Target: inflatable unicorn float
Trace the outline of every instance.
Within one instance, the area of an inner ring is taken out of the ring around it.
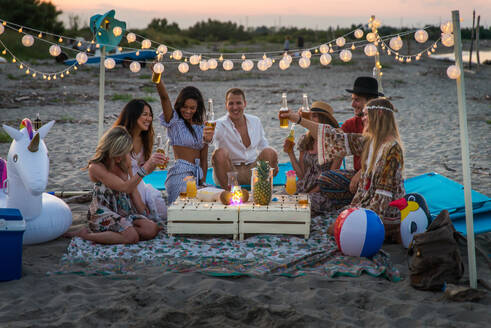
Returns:
[[[23,237],[23,244],[35,244],[45,242],[57,238],[67,231],[72,222],[72,213],[67,204],[59,198],[44,192],[48,183],[49,165],[48,150],[43,140],[56,121],[51,121],[35,131],[29,119],[24,119],[19,130],[3,124],[3,128],[13,139],[7,158],[7,179],[2,182],[0,192],[0,208],[18,208],[26,222],[27,227]]]

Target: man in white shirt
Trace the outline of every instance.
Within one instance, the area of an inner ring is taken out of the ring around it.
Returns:
[[[238,171],[238,184],[250,184],[251,173],[251,169],[255,167],[257,160],[264,160],[269,162],[274,171],[275,176],[278,171],[278,157],[276,151],[268,145],[260,119],[258,117],[243,113],[246,106],[245,94],[241,89],[235,88],[227,90],[226,97],[226,108],[228,113],[217,120],[214,132],[211,127],[205,127],[204,134],[204,139],[209,140],[213,139],[215,150],[212,156],[212,164],[214,171],[213,176],[216,184],[225,189],[228,189],[228,180],[227,173],[233,171]]]

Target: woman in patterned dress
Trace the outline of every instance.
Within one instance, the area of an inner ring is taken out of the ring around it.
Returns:
[[[323,164],[337,157],[353,154],[361,155],[362,169],[361,179],[350,207],[361,207],[372,210],[377,213],[384,223],[386,230],[386,241],[399,241],[400,211],[396,208],[389,206],[390,202],[403,197],[405,193],[403,181],[403,149],[394,115],[395,109],[391,102],[384,98],[369,100],[363,109],[365,130],[363,134],[344,133],[327,125],[301,119],[297,113],[289,112],[282,113],[280,117],[285,117],[304,126],[319,140],[319,164]]]
[[[88,216],[88,229],[83,229],[67,236],[78,236],[84,239],[103,244],[129,244],[154,238],[159,230],[157,224],[146,217],[146,209],[137,188],[146,172],[154,169],[157,164],[165,164],[164,160],[147,161],[138,171],[136,175],[131,174],[131,164],[130,153],[133,147],[132,139],[125,127],[115,126],[105,133],[99,142],[94,156],[89,160],[88,171],[90,179],[95,183],[92,196],[92,201],[89,207]]]
[[[186,185],[184,179],[188,176],[194,176],[196,180],[197,184],[203,184],[206,180],[206,176],[208,165],[208,144],[211,140],[203,140],[203,133],[205,108],[202,94],[197,88],[190,86],[183,88],[180,92],[176,100],[173,108],[163,80],[156,86],[160,97],[163,111],[160,117],[160,121],[163,126],[167,128],[168,137],[173,148],[175,159],[175,164],[169,169],[165,183],[168,196],[168,203],[170,204],[176,200],[181,191],[185,191]]]
[[[317,143],[317,139],[312,136],[310,132],[301,136],[298,143],[299,155],[298,161],[294,151],[294,142],[287,138],[284,143],[283,149],[288,155],[298,178],[297,185],[297,191],[300,193],[309,193],[311,205],[311,216],[322,215],[332,210],[332,202],[325,194],[321,193],[317,181],[322,170],[327,170],[338,169],[342,163],[342,158],[336,158],[319,166],[317,152],[318,148]],[[311,114],[312,121],[323,124],[328,124],[335,128],[339,128],[339,124],[333,115],[333,109],[328,103],[317,101],[312,103]]]
[[[132,137],[133,147],[131,154],[131,166],[133,175],[137,174],[137,169],[152,157],[163,157],[158,153],[152,153],[154,139],[153,118],[153,112],[151,106],[145,100],[139,99],[133,99],[126,104],[113,126],[124,126]],[[149,218],[159,221],[166,219],[167,215],[167,208],[166,203],[160,192],[151,185],[141,181],[138,185],[138,189],[141,198],[147,208],[149,214]],[[151,173],[149,170],[147,174]]]

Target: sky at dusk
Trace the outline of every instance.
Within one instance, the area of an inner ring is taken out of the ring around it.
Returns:
[[[325,29],[331,26],[338,26],[345,27],[354,24],[365,23],[372,14],[377,16],[384,24],[393,26],[420,27],[430,24],[436,24],[451,19],[451,11],[456,9],[460,10],[460,15],[463,19],[462,26],[466,27],[472,25],[472,10],[476,8],[476,13],[481,15],[481,25],[486,27],[491,24],[491,0],[449,0],[445,1],[433,0],[390,0],[368,1],[338,0],[273,0],[269,1],[259,0],[244,0],[240,1],[222,0],[136,0],[50,0],[63,11],[62,18],[67,23],[69,15],[79,15],[83,21],[88,21],[89,17],[112,9],[116,9],[116,18],[127,22],[128,28],[139,28],[146,27],[152,18],[165,18],[170,22],[176,22],[182,28],[186,28],[198,21],[210,18],[225,21],[232,21],[245,26],[252,27],[264,25],[269,26],[289,26]]]

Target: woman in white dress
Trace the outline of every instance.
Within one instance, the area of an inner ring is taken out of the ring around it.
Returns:
[[[157,153],[152,154],[154,135],[153,124],[153,114],[151,106],[145,101],[141,99],[133,99],[126,104],[113,126],[124,126],[132,136],[133,143],[133,147],[131,155],[131,161],[133,174],[146,162],[153,159],[153,157],[159,157],[164,155]],[[167,215],[167,208],[166,203],[159,191],[149,184],[142,181],[138,185],[138,191],[149,212],[149,217],[157,221],[166,219]],[[148,174],[152,172],[145,172]]]

